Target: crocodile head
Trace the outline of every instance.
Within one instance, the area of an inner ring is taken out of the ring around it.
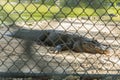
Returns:
[[[98,42],[99,41],[93,40],[91,41],[87,41],[89,42],[85,41],[82,43],[82,47],[85,52],[94,53],[107,54],[109,54],[109,48],[108,50],[109,46],[106,45]]]
[[[82,40],[75,42],[73,46],[73,50],[77,52],[81,52],[94,53],[107,54],[109,54],[109,46],[108,46],[104,44],[99,43],[97,40]]]

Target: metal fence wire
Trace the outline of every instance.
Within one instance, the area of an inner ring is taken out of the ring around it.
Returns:
[[[0,76],[2,80],[2,77],[9,78],[9,77],[16,78],[24,78],[27,80],[34,80],[33,77],[37,77],[34,79],[45,80],[102,80],[120,80],[120,22],[120,0],[0,0]]]

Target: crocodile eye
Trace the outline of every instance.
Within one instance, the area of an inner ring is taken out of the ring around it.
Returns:
[[[91,43],[98,44],[98,41],[96,40],[90,42],[93,42]]]

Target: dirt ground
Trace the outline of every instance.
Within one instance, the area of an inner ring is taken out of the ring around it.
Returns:
[[[120,59],[119,61],[120,55],[120,25],[118,22],[114,23],[110,22],[105,24],[102,22],[94,22],[89,20],[73,19],[61,19],[59,22],[54,20],[50,21],[30,22],[25,23],[23,22],[19,22],[15,23],[20,26],[22,27],[20,28],[45,29],[52,29],[70,31],[90,38],[94,38],[103,43],[108,44],[111,46],[110,51],[111,51],[110,55],[98,54],[80,53],[76,53],[70,50],[61,52],[58,54],[54,54],[52,51],[51,52],[49,47],[37,45],[36,43],[27,43],[23,40],[12,38],[11,38],[7,36],[3,36],[7,33],[9,33],[17,29],[13,27],[10,27],[3,25],[0,26],[0,72],[23,72],[28,73],[26,72],[43,73],[62,73],[75,74],[73,73],[82,74],[118,74],[120,70]],[[26,44],[31,44],[33,49],[28,52],[30,53],[26,53],[24,49]]]

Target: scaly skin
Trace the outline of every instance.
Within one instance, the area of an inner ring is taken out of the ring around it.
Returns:
[[[8,34],[7,36],[18,38],[26,40],[29,40],[37,42],[40,46],[41,45],[43,44],[47,46],[51,46],[55,47],[54,50],[55,53],[57,53],[57,52],[66,50],[70,49],[76,52],[80,52],[95,53],[105,54],[109,54],[108,46],[104,45],[105,44],[100,43],[96,40],[90,39],[86,37],[80,36],[75,34],[69,33],[71,32],[66,32],[59,30],[34,30],[20,29],[22,30],[18,30],[12,33],[13,34]]]

